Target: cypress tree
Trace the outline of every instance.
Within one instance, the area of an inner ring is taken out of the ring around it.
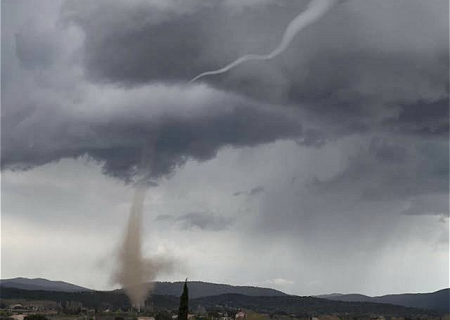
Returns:
[[[180,304],[178,314],[178,320],[187,320],[188,316],[188,295],[187,278],[186,278],[183,289],[183,291],[180,297]]]

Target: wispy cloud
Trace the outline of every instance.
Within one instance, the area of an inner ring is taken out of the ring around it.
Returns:
[[[177,217],[170,215],[160,215],[155,218],[155,221],[162,222],[169,222],[173,224],[177,227],[182,230],[191,230],[196,229],[214,231],[221,231],[229,228],[234,224],[234,219],[228,217],[224,217],[210,212],[192,212]]]

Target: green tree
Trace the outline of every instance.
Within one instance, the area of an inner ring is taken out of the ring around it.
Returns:
[[[188,293],[187,278],[186,278],[183,289],[183,291],[180,297],[180,304],[178,314],[178,320],[187,320],[188,316],[189,307],[188,306]]]

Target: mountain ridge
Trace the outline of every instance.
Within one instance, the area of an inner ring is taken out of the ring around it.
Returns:
[[[195,298],[224,294],[233,293],[251,296],[287,296],[287,294],[279,290],[271,288],[252,286],[244,286],[224,284],[220,284],[201,281],[189,281],[189,289],[190,297]],[[157,281],[153,283],[153,294],[167,295],[180,295],[181,293],[184,282],[180,281],[174,282],[165,282]]]
[[[288,294],[272,288],[268,288],[253,286],[240,286],[234,285],[213,283],[201,281],[189,281],[190,293],[191,298],[196,298],[231,293],[253,296],[284,296]],[[42,278],[31,278],[18,277],[18,278],[0,279],[0,287],[16,288],[18,289],[38,291],[76,292],[91,291],[96,291],[91,289],[83,287],[66,282],[49,280]],[[153,286],[152,293],[158,295],[167,295],[180,296],[184,281],[177,281],[173,282],[165,281],[155,281],[150,284]],[[110,291],[123,291],[123,289],[116,289]]]
[[[448,302],[450,298],[450,289],[446,288],[438,291],[427,293],[417,293],[391,294],[373,297],[360,294],[346,294],[334,293],[326,295],[317,295],[311,297],[335,301],[352,302],[384,303],[408,307],[415,307],[443,312],[450,312],[450,307]],[[252,297],[296,297],[296,295],[290,295],[276,289],[252,286],[239,286],[224,284],[213,283],[202,281],[189,281],[190,298],[194,299],[231,294],[235,294]],[[30,278],[19,277],[19,278],[4,279],[0,280],[0,288],[14,288],[23,290],[38,291],[47,291],[66,292],[70,293],[77,292],[101,292],[62,281],[54,281],[41,278],[28,279]],[[177,297],[181,294],[183,281],[154,281],[153,286],[152,295],[171,296]],[[123,293],[123,289],[118,289],[104,292],[112,292]]]
[[[407,307],[415,307],[436,310],[443,312],[450,312],[450,288],[448,288],[426,293],[412,293],[390,294],[379,296],[373,296],[375,297],[359,294],[338,294],[334,293],[329,295],[319,295],[314,297],[336,301],[355,302],[362,302],[385,303],[400,305]]]
[[[5,287],[21,289],[28,290],[41,290],[48,291],[71,292],[76,292],[91,291],[93,290],[63,281],[58,281],[41,278],[35,278],[15,277],[17,278],[0,279],[0,287]]]

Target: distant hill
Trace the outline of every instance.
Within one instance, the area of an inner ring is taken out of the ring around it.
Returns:
[[[245,309],[253,310],[262,313],[281,313],[301,315],[308,314],[327,314],[334,313],[338,314],[365,315],[374,314],[406,317],[421,315],[436,315],[437,311],[418,309],[420,308],[409,308],[402,306],[389,304],[362,302],[348,302],[331,300],[312,297],[293,296],[263,297],[248,296],[233,294],[222,295],[202,298],[198,298],[191,301],[191,305],[199,304],[207,308],[222,307]]]
[[[318,295],[313,297],[337,301],[348,301],[353,302],[351,301],[362,302],[368,302],[370,301],[374,298],[372,297],[360,294],[348,294],[332,293],[334,294]]]
[[[4,287],[21,289],[26,290],[42,290],[49,291],[70,292],[74,292],[91,291],[89,289],[62,281],[53,281],[45,279],[40,278],[36,278],[32,279],[19,277],[19,278],[6,279],[0,280],[0,287]]]
[[[221,295],[222,294],[240,294],[250,296],[286,296],[287,294],[277,290],[269,288],[265,288],[249,286],[237,286],[196,281],[189,281],[189,296],[193,299],[201,297]],[[153,294],[160,295],[167,295],[180,296],[184,282],[154,282]]]
[[[435,310],[442,312],[450,312],[450,289],[444,289],[435,292],[429,293],[405,294],[396,294],[373,297],[357,294],[335,294],[316,296],[317,297],[336,301],[357,302],[363,302],[386,303],[404,306],[407,307],[414,307],[426,309]]]
[[[357,302],[344,302],[310,297],[288,296],[249,296],[237,294],[224,294],[222,295],[190,299],[190,308],[194,310],[200,305],[209,310],[234,310],[238,308],[247,309],[262,313],[266,313],[308,315],[333,313],[337,314],[366,315],[384,315],[410,317],[420,315],[425,318],[438,315],[437,311],[428,311],[415,308],[409,308],[388,304]],[[124,293],[120,291],[110,291],[106,292],[96,291],[71,293],[65,292],[24,290],[13,288],[3,288],[0,292],[1,302],[7,304],[9,299],[64,301],[78,301],[88,308],[106,307],[113,310],[130,308],[130,302]],[[153,303],[155,310],[168,309],[176,312],[179,306],[179,298],[175,296],[152,294],[150,298]]]
[[[230,293],[240,294],[252,296],[285,296],[286,294],[280,291],[274,289],[249,286],[237,286],[196,281],[189,281],[189,289],[190,297],[194,299],[200,297],[211,296]],[[0,280],[0,287],[6,287],[27,290],[34,290],[68,292],[72,292],[91,291],[89,289],[71,284],[66,282],[58,281],[53,281],[39,278],[35,279],[21,278],[15,278],[11,279]],[[154,282],[154,288],[152,292],[157,295],[166,295],[179,296],[182,291],[183,282]]]
[[[357,294],[341,294],[337,293],[313,297],[324,299],[331,301],[354,302],[362,302],[382,304],[391,304],[405,307],[426,309],[438,311],[444,313],[450,313],[450,289],[445,289],[431,293],[386,295],[377,297],[373,297]],[[189,291],[190,299],[194,301],[209,297],[213,297],[211,301],[220,297],[238,295],[247,302],[249,298],[258,297],[257,304],[262,301],[264,297],[280,298],[284,302],[290,301],[291,297],[300,298],[295,296],[291,296],[275,289],[246,286],[235,286],[223,284],[219,284],[197,281],[189,281]],[[96,298],[101,293],[79,286],[61,281],[52,281],[44,279],[13,278],[9,279],[0,280],[1,297],[4,297],[3,292],[16,292],[10,290],[4,291],[8,288],[13,288],[18,289],[17,295],[27,295],[23,290],[38,292],[42,295],[47,295],[46,291],[51,291],[69,293],[80,292],[95,293]],[[181,293],[183,282],[154,282],[154,287],[152,295],[162,301],[165,299],[173,300],[169,296],[175,297],[175,301]],[[119,297],[115,294],[123,295],[123,290],[116,290],[108,292],[102,292],[100,295],[110,297]],[[163,299],[164,296],[168,297]]]

